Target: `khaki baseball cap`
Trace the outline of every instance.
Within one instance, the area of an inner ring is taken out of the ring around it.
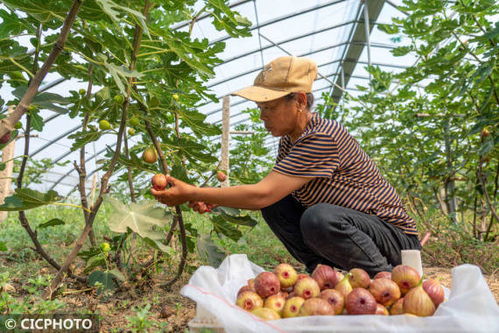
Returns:
[[[235,95],[257,102],[264,102],[277,99],[294,92],[301,92],[308,93],[312,92],[312,86],[313,82],[317,77],[317,64],[312,60],[307,58],[291,56],[283,56],[275,59],[266,65],[258,75],[254,81],[254,85],[240,90],[230,94]]]

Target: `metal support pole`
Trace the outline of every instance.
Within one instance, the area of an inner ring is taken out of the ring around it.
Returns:
[[[230,98],[228,95],[223,97],[223,103],[222,126],[222,133],[221,156],[220,169],[224,170],[227,176],[226,180],[222,182],[221,187],[226,187],[230,186],[229,175],[229,156],[230,134]]]
[[[368,65],[371,66],[371,55],[370,34],[370,23],[368,7],[368,0],[363,0],[364,2],[364,22],[366,38],[367,49]],[[371,83],[371,75],[369,72],[369,80]]]

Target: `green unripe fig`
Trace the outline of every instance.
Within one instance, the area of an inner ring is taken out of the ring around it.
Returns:
[[[99,123],[99,128],[102,130],[107,130],[111,129],[111,125],[110,124],[107,120],[100,120]]]
[[[110,244],[106,242],[104,242],[100,244],[100,248],[102,251],[103,252],[109,252],[111,249]]]
[[[118,95],[114,96],[113,100],[118,104],[122,104],[124,101],[124,97],[121,95]]]
[[[86,94],[86,90],[84,89],[79,89],[79,94],[83,96],[84,95]]]
[[[22,123],[21,122],[17,122],[15,125],[15,129],[21,129],[22,127]]]
[[[129,128],[128,130],[128,134],[131,136],[135,135],[136,132],[134,128]]]
[[[172,98],[176,101],[180,100],[179,99],[179,95],[175,93],[172,95]]]
[[[139,118],[135,117],[131,117],[133,118],[130,118],[129,122],[130,126],[135,127],[140,125],[140,121]]]
[[[36,105],[35,105],[32,104],[28,106],[27,110],[29,111],[33,111],[37,110],[37,109]]]

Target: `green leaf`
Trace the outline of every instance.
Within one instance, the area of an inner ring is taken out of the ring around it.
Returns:
[[[29,111],[29,113],[31,116],[31,127],[35,130],[39,131],[40,133],[43,129],[44,125],[44,121],[42,117],[40,115],[40,110],[36,109],[36,110]]]
[[[406,55],[414,49],[410,46],[400,46],[402,47],[398,47],[391,50],[391,53],[395,56],[404,56]]]
[[[25,20],[20,19],[16,13],[10,13],[3,9],[0,9],[0,18],[2,22],[0,26],[0,39],[6,38],[12,35],[16,35],[21,34],[24,30],[29,30],[29,26]]]
[[[113,198],[106,196],[104,200],[112,206],[113,212],[109,220],[109,226],[110,230],[119,233],[124,233],[130,230],[134,232],[144,239],[145,242],[164,252],[169,252],[170,248],[161,242],[165,236],[165,227],[170,224],[171,214],[166,211],[164,207],[160,207],[156,201],[145,201],[138,203],[132,203],[127,205]]]
[[[126,278],[124,274],[117,269],[111,269],[113,270],[109,270],[108,273],[112,274],[116,279],[123,282],[126,281]]]
[[[85,130],[87,131],[82,131],[74,133],[68,136],[69,139],[75,139],[75,141],[72,146],[71,149],[73,151],[77,150],[87,144],[94,141],[97,141],[104,133],[103,131],[95,130]]]
[[[144,15],[141,13],[128,7],[119,5],[111,0],[95,0],[97,3],[110,18],[117,23],[122,23],[118,16],[120,13],[114,9],[118,9],[124,12],[127,12],[133,16],[138,22],[141,26],[144,32],[149,35],[147,24],[146,24]]]
[[[62,220],[57,218],[55,218],[50,220],[47,222],[43,223],[39,225],[38,225],[37,229],[41,229],[49,227],[50,226],[63,225],[66,223]]]
[[[6,198],[4,204],[0,205],[0,211],[18,211],[32,209],[40,206],[47,205],[55,203],[61,199],[57,192],[52,190],[46,193],[40,192],[26,188],[17,188],[14,194]]]
[[[205,234],[200,236],[197,240],[197,250],[198,254],[203,262],[205,262],[209,265],[214,267],[218,267],[224,259],[226,257],[226,253],[212,241],[209,234]]]
[[[70,100],[58,94],[45,92],[40,92],[42,93],[37,93],[33,99],[32,104],[37,106],[41,109],[46,109],[54,111],[60,113],[67,113],[68,109],[57,106],[56,104],[65,105],[71,104]],[[19,99],[22,99],[27,89],[27,86],[19,86],[11,93]]]
[[[9,251],[8,250],[7,246],[5,242],[0,241],[0,251],[7,252],[5,251]]]
[[[242,233],[231,223],[225,220],[223,217],[219,216],[214,216],[210,218],[213,223],[214,230],[219,234],[222,234],[226,236],[235,241],[237,241],[242,237]]]
[[[378,29],[388,34],[394,34],[399,33],[399,28],[397,25],[393,24],[394,25],[388,24],[379,24],[378,27]]]
[[[233,223],[236,224],[253,227],[257,224],[257,221],[250,216],[248,215],[239,215],[237,216],[226,214],[222,212],[221,215],[225,220]]]
[[[102,285],[98,290],[99,295],[102,291],[109,290],[114,290],[117,286],[115,282],[114,281],[114,275],[108,272],[98,271],[93,271],[88,277],[88,284],[89,286],[93,286],[99,283]]]
[[[91,272],[94,268],[99,267],[106,267],[106,259],[101,251],[99,254],[94,256],[90,257],[86,263],[86,268],[85,266],[84,272],[87,273]]]

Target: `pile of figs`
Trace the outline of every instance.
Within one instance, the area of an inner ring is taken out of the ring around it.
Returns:
[[[302,316],[329,315],[355,315],[362,314],[385,315],[394,315],[409,314],[419,316],[432,316],[436,309],[444,300],[444,289],[437,280],[431,279],[424,280],[414,268],[404,265],[398,265],[390,272],[379,272],[371,279],[369,275],[364,269],[354,268],[344,274],[328,265],[318,265],[311,275],[298,273],[290,264],[282,263],[275,267],[272,272],[262,272],[253,279],[248,280],[247,285],[241,287],[237,294],[236,305],[265,320],[272,320]]]

